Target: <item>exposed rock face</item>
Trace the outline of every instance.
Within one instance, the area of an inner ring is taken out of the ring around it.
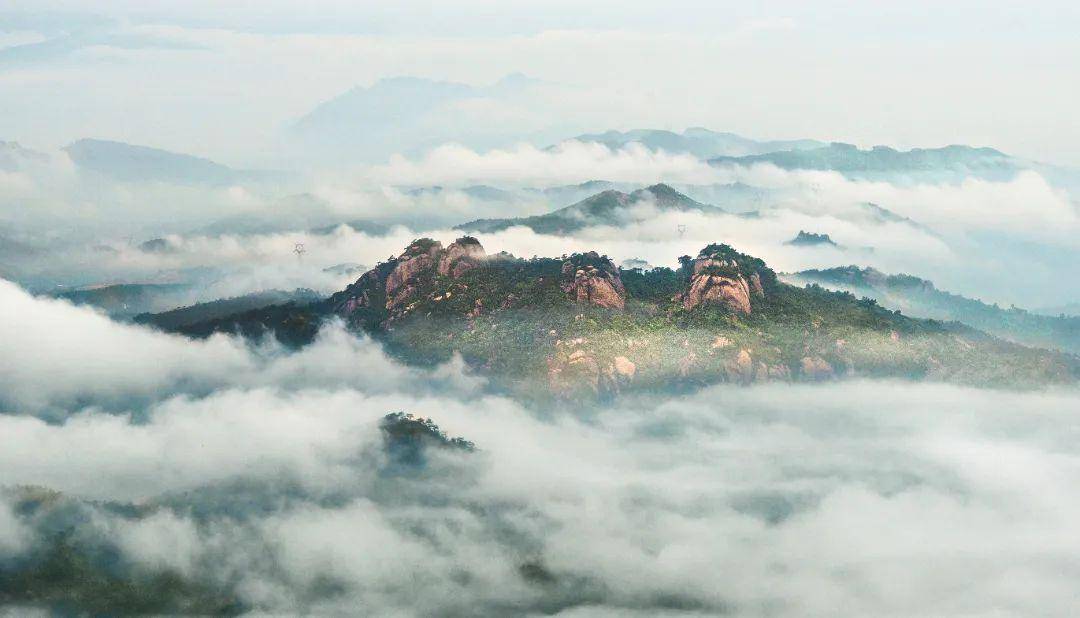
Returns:
[[[449,245],[439,259],[437,272],[441,275],[457,279],[463,274],[479,265],[482,260],[486,257],[486,253],[479,241],[474,238],[466,236],[459,239]]]
[[[356,282],[346,288],[343,293],[344,299],[336,309],[339,313],[347,315],[361,308],[373,306],[372,292],[377,289],[382,289],[384,285],[379,269],[373,269],[363,274]]]
[[[750,275],[749,281],[751,293],[762,298],[764,297],[764,292],[759,273],[755,272]]]
[[[749,296],[750,292],[747,282],[741,276],[729,277],[712,274],[701,274],[693,277],[690,288],[683,297],[683,306],[689,310],[703,304],[722,305],[733,311],[744,314],[750,314],[752,309]]]
[[[613,370],[615,374],[628,380],[632,380],[636,373],[636,365],[634,363],[624,356],[616,356],[613,360]]]
[[[812,380],[824,380],[834,377],[834,372],[833,368],[829,363],[819,356],[809,356],[801,358],[801,372],[803,377]]]
[[[732,343],[730,339],[722,335],[717,335],[711,344],[711,349],[715,350],[724,348],[728,346]]]
[[[717,305],[725,307],[733,312],[747,315],[752,312],[751,297],[762,299],[766,296],[760,269],[767,270],[761,262],[743,255],[724,245],[711,245],[704,249],[692,263],[689,288],[680,295],[684,308],[691,310],[701,305]]]
[[[420,279],[424,275],[430,276],[442,252],[442,246],[440,242],[423,239],[412,244],[398,257],[396,265],[387,278],[386,283],[386,310],[394,311],[402,308],[418,296]]]
[[[563,264],[561,273],[562,277],[561,287],[575,302],[603,307],[621,309],[625,307],[625,289],[620,278],[618,270],[608,258],[599,256],[596,252],[574,255]]]
[[[548,374],[549,388],[553,395],[561,399],[574,399],[582,397],[592,399],[600,395],[601,377],[600,365],[592,355],[584,350],[577,350],[565,357],[548,359]]]
[[[753,361],[749,351],[745,349],[741,349],[735,361],[739,376],[744,381],[749,382],[753,376]]]
[[[414,241],[400,255],[378,265],[364,274],[355,282],[331,298],[334,309],[341,316],[348,316],[363,308],[374,310],[362,319],[370,320],[372,325],[400,317],[426,294],[440,292],[431,288],[438,273],[455,279],[472,269],[478,267],[486,257],[484,249],[475,238],[462,237],[445,249],[439,242],[425,238]],[[444,300],[452,297],[451,290],[446,291],[432,298]]]

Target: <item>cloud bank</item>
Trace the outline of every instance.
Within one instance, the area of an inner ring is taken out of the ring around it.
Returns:
[[[459,363],[425,371],[397,365],[371,343],[331,327],[315,345],[293,354],[248,349],[225,339],[196,343],[115,324],[87,310],[18,295],[6,286],[3,307],[16,303],[21,328],[36,337],[59,319],[80,326],[41,349],[33,371],[3,370],[4,414],[0,415],[0,568],[10,573],[34,564],[51,546],[50,530],[63,521],[75,550],[117,557],[108,571],[136,584],[160,573],[174,573],[191,593],[224,595],[255,612],[341,612],[361,605],[373,613],[401,615],[499,613],[624,614],[628,612],[769,615],[1068,614],[1080,540],[1073,530],[1080,506],[1071,489],[1080,479],[1080,455],[1073,429],[1080,396],[1075,390],[1015,393],[926,384],[859,382],[826,386],[776,384],[746,388],[718,387],[666,401],[624,400],[612,407],[538,414],[514,401],[487,395]],[[433,417],[447,434],[475,441],[477,452],[427,447],[420,463],[404,459],[380,428],[380,417],[396,409]],[[48,365],[61,373],[87,363],[79,348],[99,353],[95,381],[45,379]],[[199,355],[203,367],[170,374],[167,368]],[[64,413],[37,418],[43,401]],[[135,368],[122,354],[145,354]],[[52,498],[29,485],[63,492]]]

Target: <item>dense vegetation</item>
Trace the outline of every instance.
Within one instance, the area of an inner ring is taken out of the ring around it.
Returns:
[[[837,245],[828,234],[808,232],[800,230],[794,238],[786,242],[786,244],[796,246],[804,246],[827,245],[835,246]]]
[[[148,510],[133,505],[84,502],[41,488],[20,487],[3,489],[20,520],[34,527],[41,536],[34,549],[15,560],[0,561],[0,605],[46,608],[54,615],[131,615],[172,614],[237,615],[245,610],[229,592],[208,582],[191,580],[174,571],[166,569],[146,570],[124,560],[119,549],[91,532],[96,510],[105,511],[114,516],[135,519],[148,515]]]
[[[646,202],[661,210],[682,212],[695,211],[711,214],[724,213],[722,209],[697,202],[664,184],[657,184],[628,194],[615,190],[607,190],[576,203],[544,215],[499,219],[479,219],[457,226],[456,229],[473,232],[490,233],[518,226],[527,227],[540,234],[568,234],[590,226],[621,224],[634,216],[630,209],[637,204]]]
[[[906,274],[888,275],[873,269],[848,266],[821,270],[808,270],[786,276],[795,284],[815,283],[829,288],[843,290],[874,299],[883,305],[912,316],[960,322],[1017,343],[1080,354],[1080,316],[1049,316],[1032,313],[1016,307],[1004,308],[937,289],[932,282]]]
[[[143,313],[135,316],[134,322],[154,326],[167,330],[180,330],[200,323],[226,318],[232,315],[261,309],[275,304],[295,303],[302,305],[318,301],[321,297],[311,289],[298,289],[291,292],[276,290],[270,290],[229,298],[200,303],[159,313]]]
[[[340,315],[349,327],[380,339],[392,353],[411,363],[428,364],[445,361],[455,354],[493,379],[493,386],[536,401],[575,393],[604,398],[626,390],[687,389],[719,381],[816,380],[847,376],[865,376],[943,380],[995,386],[1072,382],[1080,375],[1080,361],[1073,356],[1010,344],[960,324],[912,318],[846,291],[831,291],[814,284],[798,287],[781,283],[763,261],[721,244],[708,245],[695,259],[684,255],[679,269],[621,270],[626,308],[606,308],[572,302],[566,290],[566,263],[572,272],[595,263],[613,268],[606,257],[589,254],[551,258],[520,259],[505,255],[489,256],[456,278],[426,270],[401,285],[410,295],[390,310],[386,282],[403,262],[441,249],[428,239],[420,239],[400,257],[378,265],[347,288],[323,302],[268,307],[177,329],[195,337],[223,331],[257,338],[272,332],[289,346],[310,342],[325,319]],[[750,279],[752,275],[759,280],[764,293],[752,296],[753,311],[746,316],[721,306],[703,305],[688,309],[682,299],[695,275]]]
[[[116,319],[129,319],[141,313],[159,311],[180,305],[190,293],[190,286],[183,284],[130,283],[99,286],[58,292],[55,296],[68,300],[77,305],[89,305],[103,310]]]
[[[36,534],[33,546],[15,558],[0,560],[0,606],[35,615],[31,608],[61,616],[172,615],[238,615],[253,611],[236,596],[236,577],[215,579],[205,575],[212,570],[203,565],[184,573],[171,568],[135,561],[97,528],[107,520],[133,524],[167,512],[189,517],[200,526],[229,522],[238,525],[292,504],[340,505],[345,498],[337,495],[313,495],[285,475],[273,481],[230,481],[219,486],[209,485],[174,494],[163,494],[138,503],[89,501],[40,487],[0,487],[0,498],[12,507],[13,517]],[[386,415],[379,426],[383,439],[379,447],[382,456],[371,460],[376,465],[381,491],[372,491],[375,496],[401,496],[406,490],[403,483],[436,473],[430,461],[433,451],[468,457],[477,447],[464,438],[447,436],[432,420],[398,412]],[[310,596],[317,598],[336,592],[316,585]]]

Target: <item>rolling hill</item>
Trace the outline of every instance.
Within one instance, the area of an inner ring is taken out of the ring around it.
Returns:
[[[888,275],[875,269],[848,266],[821,270],[808,270],[782,276],[786,280],[799,285],[814,284],[831,289],[845,291],[859,296],[873,299],[885,307],[901,311],[911,316],[961,322],[1007,340],[1022,344],[1080,354],[1080,317],[1042,315],[1014,307],[1008,309],[937,289],[931,281],[908,275]]]
[[[737,156],[757,155],[781,151],[812,149],[824,146],[824,142],[807,139],[758,141],[728,132],[717,132],[694,126],[680,133],[665,130],[647,129],[639,129],[622,132],[613,130],[602,133],[577,135],[573,139],[578,141],[603,144],[614,149],[621,148],[631,144],[639,144],[651,150],[659,150],[679,154],[689,154],[705,159],[723,156]]]
[[[645,211],[636,211],[635,207],[654,207],[655,211],[668,212],[688,212],[692,211],[716,214],[724,213],[721,209],[695,201],[664,183],[627,193],[613,189],[608,189],[574,204],[544,215],[501,219],[479,219],[459,225],[454,228],[469,232],[490,233],[518,226],[527,227],[538,233],[549,234],[566,234],[588,227],[603,225],[617,225],[641,219],[653,213]]]
[[[837,171],[849,176],[874,178],[899,174],[932,175],[936,176],[962,174],[999,179],[1010,178],[1023,167],[1021,162],[995,149],[955,145],[937,148],[900,151],[887,146],[875,146],[870,149],[861,149],[854,145],[835,142],[819,148],[786,151],[744,156],[721,156],[708,160],[711,165],[736,165],[747,166],[766,163],[788,170],[822,170]]]
[[[264,171],[237,170],[204,158],[165,150],[115,141],[95,139],[81,139],[66,147],[65,151],[81,169],[101,174],[113,179],[128,182],[166,182],[180,184],[200,184],[222,186],[244,181],[272,180],[281,178],[281,173]]]

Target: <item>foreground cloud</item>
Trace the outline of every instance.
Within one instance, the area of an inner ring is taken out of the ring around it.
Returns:
[[[512,400],[483,395],[459,363],[424,371],[396,364],[372,344],[331,327],[316,344],[298,353],[245,348],[227,338],[198,343],[115,324],[84,309],[29,297],[7,288],[2,306],[14,305],[27,337],[12,340],[23,357],[44,339],[29,369],[3,366],[5,402],[0,428],[0,573],[49,592],[34,567],[55,551],[58,528],[88,575],[49,594],[77,594],[89,608],[125,602],[113,585],[137,592],[166,575],[178,584],[151,594],[154,611],[221,611],[217,602],[256,612],[344,612],[361,605],[376,614],[568,613],[681,612],[789,615],[985,614],[1046,615],[1071,603],[1080,538],[1073,530],[1080,506],[1071,489],[1080,479],[1080,452],[1071,431],[1080,394],[1073,390],[1021,393],[976,390],[943,385],[864,382],[815,386],[719,387],[663,402],[624,400],[615,406],[540,414]],[[379,420],[396,409],[433,417],[447,434],[475,441],[477,451],[392,439]],[[74,324],[50,342],[41,324]],[[79,381],[76,368],[94,364],[95,381]],[[45,408],[54,412],[47,420],[17,413]]]
[[[203,341],[194,341],[132,325],[113,322],[101,313],[60,300],[34,297],[11,283],[0,279],[0,337],[5,343],[5,353],[0,360],[0,413],[36,415],[59,420],[84,407],[140,416],[148,404],[175,395],[201,397],[233,386],[281,388],[303,385],[313,388],[337,388],[347,384],[373,392],[389,391],[422,381],[425,388],[413,388],[418,393],[430,388],[443,392],[469,392],[476,387],[475,381],[463,374],[459,360],[438,371],[414,371],[393,363],[371,340],[353,337],[336,324],[324,329],[314,344],[295,354],[288,354],[269,338],[261,347],[251,347],[232,337],[215,336]]]

